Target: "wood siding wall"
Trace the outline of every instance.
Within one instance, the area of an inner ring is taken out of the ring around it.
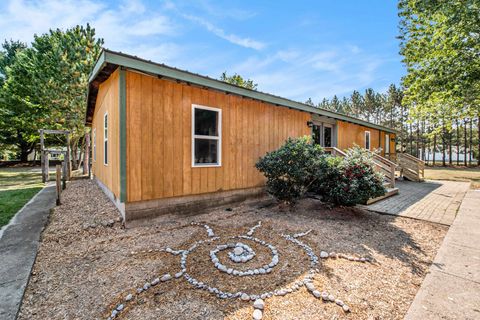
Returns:
[[[100,84],[96,102],[96,106],[92,123],[92,140],[93,138],[93,130],[95,130],[96,156],[92,161],[92,169],[94,176],[108,188],[118,199],[120,192],[120,185],[119,180],[120,176],[119,165],[119,77],[119,71],[117,70],[104,82]],[[108,164],[104,166],[104,121],[104,113],[108,111]],[[93,140],[91,145],[93,153]]]
[[[361,147],[365,147],[365,131],[370,131],[370,150],[374,151],[373,150],[378,148],[382,148],[381,156],[385,156],[385,136],[386,132],[376,129],[370,128],[355,124],[341,121],[337,121],[338,129],[337,147],[343,150],[349,148],[353,147],[355,144]],[[390,141],[390,153],[393,154],[395,153],[395,143]],[[390,138],[395,138],[395,134],[390,133]]]
[[[310,134],[310,129],[307,124],[311,117],[308,113],[276,106],[262,102],[166,80],[127,71],[126,79],[127,93],[127,201],[131,202],[254,187],[264,185],[264,177],[255,169],[254,165],[258,158],[266,153],[279,147],[287,137],[296,137]],[[191,118],[192,103],[222,109],[222,167],[192,168],[192,141]]]

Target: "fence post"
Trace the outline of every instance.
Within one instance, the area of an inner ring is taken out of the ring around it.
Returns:
[[[66,188],[67,171],[66,164],[66,163],[65,159],[62,163],[62,190],[65,190]]]
[[[49,181],[49,153],[47,151],[43,151],[44,157],[44,167],[43,169],[45,183]]]
[[[57,206],[61,204],[61,194],[62,190],[61,185],[61,165],[56,164],[56,189],[57,193],[56,204]]]
[[[43,183],[47,182],[47,179],[48,173],[49,172],[45,173],[45,160],[44,141],[44,131],[42,130],[40,130],[40,142],[41,148],[40,152],[41,162],[42,180]]]

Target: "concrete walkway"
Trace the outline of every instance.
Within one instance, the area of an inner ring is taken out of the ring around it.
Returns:
[[[0,239],[0,319],[5,320],[15,319],[19,310],[25,289],[28,282],[31,270],[34,263],[39,245],[40,235],[47,222],[50,210],[55,206],[56,191],[54,185],[44,188],[26,205],[18,212],[3,232]]]
[[[438,181],[415,182],[405,181],[397,181],[395,186],[399,188],[399,194],[364,207],[368,210],[386,214],[396,215],[438,223],[446,225],[451,225],[455,219],[459,207],[464,197],[470,186],[470,182]]]
[[[420,319],[424,320],[433,319],[480,319],[480,190],[469,190],[464,198],[459,210],[457,217],[448,232],[430,270],[414,300],[407,314],[405,319]]]

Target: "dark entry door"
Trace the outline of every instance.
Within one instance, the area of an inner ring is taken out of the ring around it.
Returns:
[[[321,124],[319,125],[313,125],[312,130],[312,137],[315,144],[319,144],[323,147],[332,147],[333,145],[333,126],[328,124]]]

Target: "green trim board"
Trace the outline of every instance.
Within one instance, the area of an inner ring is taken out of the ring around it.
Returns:
[[[126,77],[125,70],[122,66],[119,71],[119,126],[120,156],[120,202],[125,202],[127,198],[127,189],[126,166],[126,140],[127,142],[126,133]]]
[[[154,75],[188,83],[246,97],[262,101],[276,105],[286,107],[324,116],[388,132],[396,133],[396,130],[342,114],[314,107],[295,101],[270,94],[248,89],[211,78],[146,60],[137,57],[114,51],[103,49],[90,77],[89,82],[92,83],[104,67],[108,64],[120,66],[130,69]],[[89,101],[86,109],[94,108],[94,103]],[[87,124],[89,123],[87,118]]]

